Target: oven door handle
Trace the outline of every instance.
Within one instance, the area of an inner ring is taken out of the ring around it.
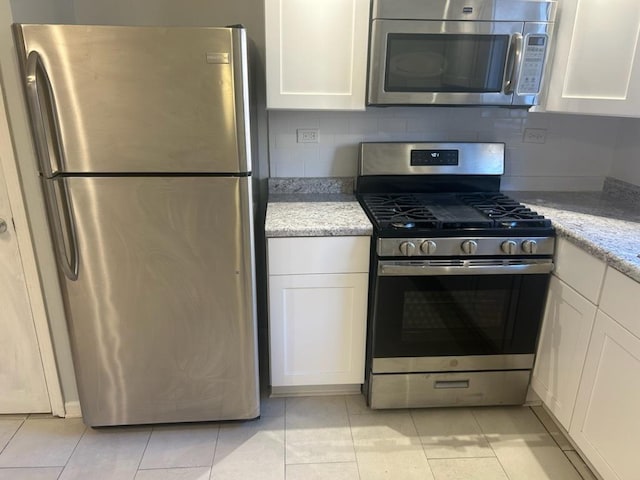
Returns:
[[[546,274],[553,271],[553,263],[550,259],[541,261],[536,261],[520,263],[509,263],[489,265],[481,265],[475,264],[471,261],[465,261],[461,264],[455,265],[435,265],[431,264],[427,261],[423,262],[404,262],[382,261],[378,262],[378,276],[437,276],[460,275],[497,275],[506,274],[510,275],[529,274]]]

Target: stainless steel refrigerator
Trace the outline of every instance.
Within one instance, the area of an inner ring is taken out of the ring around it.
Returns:
[[[246,34],[243,28],[116,27],[107,26],[13,25],[25,79],[25,87],[61,282],[84,423],[94,426],[256,418],[259,414],[250,140]]]

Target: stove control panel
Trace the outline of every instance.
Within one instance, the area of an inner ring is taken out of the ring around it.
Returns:
[[[517,255],[521,256],[534,255],[543,255],[550,256],[554,254],[555,237],[514,238],[494,237],[464,238],[454,237],[443,237],[441,238],[378,238],[377,253],[379,257],[412,257],[443,256],[447,257],[456,256],[492,256]]]

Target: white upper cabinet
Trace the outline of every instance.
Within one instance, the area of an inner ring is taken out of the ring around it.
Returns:
[[[556,37],[556,47],[546,101],[546,111],[552,111],[585,114],[640,117],[640,50],[639,46],[640,22],[640,2],[636,0],[563,0],[559,5],[560,9]]]
[[[267,108],[276,109],[333,110],[365,110],[365,100],[367,51],[370,6],[369,0],[265,0],[266,70],[267,94]]]

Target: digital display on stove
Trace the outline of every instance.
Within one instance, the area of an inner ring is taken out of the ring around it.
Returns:
[[[457,166],[459,163],[459,150],[427,149],[429,150],[411,150],[410,165],[413,166]]]

